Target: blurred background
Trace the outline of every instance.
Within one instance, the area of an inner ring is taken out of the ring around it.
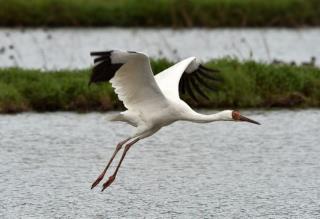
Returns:
[[[319,132],[320,114],[320,0],[314,0],[27,0],[0,0],[0,218],[320,218]],[[185,94],[181,96],[189,105],[208,114],[223,109],[239,109],[264,125],[257,128],[244,124],[223,123],[200,125],[181,122],[164,129],[132,150],[120,172],[116,183],[105,193],[90,190],[90,186],[114,148],[114,144],[127,136],[130,131],[129,127],[122,124],[105,122],[105,115],[124,108],[109,83],[87,87],[93,62],[89,52],[114,49],[140,51],[149,54],[154,74],[189,56],[195,56],[208,67],[219,69],[220,83],[206,82],[217,91],[207,93],[209,100],[200,97],[197,102]]]
[[[189,96],[182,96],[190,105],[203,108],[230,107],[248,108],[271,107],[320,107],[319,73],[320,47],[320,2],[316,0],[272,0],[268,1],[248,0],[186,0],[182,1],[168,0],[120,0],[116,1],[106,0],[32,0],[28,1],[18,0],[0,0],[0,73],[0,112],[43,111],[69,110],[74,111],[105,111],[123,108],[109,85],[89,89],[86,85],[92,63],[90,52],[94,51],[118,49],[144,52],[152,58],[154,73],[159,72],[175,62],[190,56],[195,56],[203,62],[220,68],[222,77],[225,81],[216,93],[209,94],[210,100],[202,100],[196,104]],[[41,74],[55,71],[59,74]],[[71,73],[78,73],[76,78]],[[308,76],[302,72],[308,72]]]
[[[7,67],[17,66],[24,68],[52,69],[71,68],[87,68],[91,62],[88,53],[93,50],[118,48],[142,51],[154,58],[167,58],[173,61],[177,61],[188,56],[196,56],[205,61],[215,58],[229,57],[245,60],[249,59],[271,63],[285,62],[298,64],[305,63],[316,65],[320,57],[320,32],[316,27],[320,24],[320,3],[316,0],[272,0],[268,1],[246,0],[204,0],[199,1],[187,0],[183,1],[167,0],[148,1],[126,0],[113,1],[107,0],[31,0],[27,2],[22,0],[1,0],[0,24],[3,28],[0,32],[0,67]]]

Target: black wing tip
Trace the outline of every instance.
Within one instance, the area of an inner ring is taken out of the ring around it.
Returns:
[[[100,60],[94,65],[88,86],[89,86],[93,83],[95,83],[95,84],[109,81],[114,77],[116,73],[123,64],[112,64],[109,56],[102,56]]]
[[[110,53],[112,53],[118,50],[109,50],[107,51],[96,51],[90,52],[90,56],[108,56],[112,54]],[[138,52],[134,51],[122,51],[125,52],[134,54],[138,54]]]
[[[198,103],[198,101],[192,90],[192,87],[190,83],[190,80],[186,80],[185,86],[189,97],[195,102]]]
[[[206,81],[205,79],[200,77],[201,76],[196,74],[195,76],[199,84],[203,86],[209,90],[214,91],[212,92],[216,92],[218,90],[210,85],[212,84],[207,82]]]
[[[190,81],[193,87],[197,92],[198,94],[207,100],[211,100],[210,99],[200,88],[196,83],[194,78],[190,78]]]
[[[107,51],[95,51],[90,53],[90,56],[108,56],[115,50],[111,50]]]

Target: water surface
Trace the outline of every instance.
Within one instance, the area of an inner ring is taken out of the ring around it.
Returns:
[[[0,115],[0,218],[170,218],[320,218],[320,137],[319,132],[320,110],[284,111],[246,111],[245,114],[261,122],[261,126],[241,123],[221,122],[206,124],[198,124],[179,122],[163,129],[153,136],[140,142],[130,150],[114,184],[104,192],[100,192],[101,187],[90,191],[90,185],[97,176],[113,152],[116,142],[127,137],[131,131],[130,127],[121,123],[110,123],[104,120],[105,115],[98,113],[81,114],[69,113],[26,113],[15,115]]]
[[[252,28],[246,29],[184,29],[180,30],[162,29],[118,28],[86,28],[83,29],[0,29],[0,67],[15,66],[26,68],[57,69],[66,68],[87,68],[92,64],[92,60],[89,55],[91,51],[117,49],[140,51],[144,52],[154,58],[158,58],[165,57],[173,61],[177,61],[190,56],[195,56],[204,61],[215,58],[219,58],[228,56],[242,60],[251,59],[264,62],[271,62],[276,59],[287,62],[295,61],[298,64],[309,61],[313,55],[317,60],[315,64],[320,65],[320,28],[308,29],[278,29],[266,28],[256,29]]]

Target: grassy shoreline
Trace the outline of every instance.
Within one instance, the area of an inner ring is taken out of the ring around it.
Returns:
[[[209,92],[210,100],[201,99],[201,103],[197,104],[187,96],[183,97],[192,107],[207,108],[262,108],[282,107],[286,108],[305,107],[320,107],[320,69],[311,67],[297,67],[285,65],[270,65],[258,63],[252,61],[242,62],[230,59],[220,59],[206,63],[207,66],[211,66],[221,70],[220,76],[224,81],[218,85],[218,92]],[[120,109],[123,107],[110,85],[107,83],[88,87],[88,81],[91,70],[74,70],[72,71],[64,70],[53,72],[42,72],[39,70],[27,70],[16,68],[4,68],[0,70],[0,113],[13,113],[29,111],[37,111],[41,112],[52,111],[104,111]],[[152,64],[154,72],[158,72],[173,64],[165,60],[154,60]]]
[[[29,0],[0,0],[0,26],[30,26],[34,27],[41,26],[51,27],[64,26],[139,26],[166,27],[231,27],[284,26],[289,27],[316,26],[320,26],[320,1],[316,0],[271,0],[267,1],[247,0],[162,0],[152,1],[151,5],[149,0],[119,0],[115,1],[107,0]]]

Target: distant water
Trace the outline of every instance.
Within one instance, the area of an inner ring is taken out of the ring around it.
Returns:
[[[262,126],[240,123],[225,122],[206,124],[198,124],[179,122],[165,128],[150,138],[140,142],[130,150],[114,184],[104,192],[100,192],[101,186],[90,191],[90,185],[98,175],[113,152],[116,142],[128,136],[130,128],[124,124],[106,122],[103,114],[47,113],[43,114],[29,113],[14,115],[0,115],[0,218],[165,218],[320,218],[320,137],[319,132],[320,110],[310,110],[292,111],[282,110],[280,111],[246,111],[245,114],[261,122]]]
[[[91,51],[95,51],[115,49],[131,50],[144,52],[155,58],[165,57],[175,61],[191,56],[195,56],[205,61],[209,59],[228,56],[242,60],[251,59],[266,62],[271,62],[276,59],[277,60],[288,62],[294,61],[298,64],[309,61],[313,56],[317,59],[316,64],[320,67],[320,28],[308,29],[270,29],[266,28],[256,29],[186,29],[182,30],[160,29],[122,28],[94,28],[90,29],[0,29],[0,67],[17,66],[27,68],[56,69],[67,68],[87,68],[92,65],[92,61],[89,55]]]

